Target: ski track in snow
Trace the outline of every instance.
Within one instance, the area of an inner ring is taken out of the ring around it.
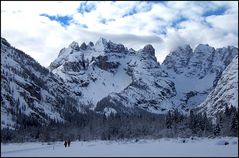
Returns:
[[[13,150],[7,151],[2,152],[2,154],[5,154],[14,153],[28,151],[37,150],[49,148],[53,148],[56,146],[53,147],[53,145],[49,146],[40,147],[30,148],[17,150]],[[57,145],[57,146],[61,146],[59,145],[61,144]]]
[[[70,147],[64,147],[62,142],[57,142],[50,145],[38,143],[19,143],[1,144],[1,156],[7,157],[10,156],[28,157],[29,156],[33,157],[40,156],[55,156],[59,157],[80,156],[106,156],[104,157],[113,156],[135,156],[139,157],[146,156],[199,156],[203,156],[226,157],[231,156],[235,157],[238,156],[238,143],[237,138],[226,137],[224,138],[209,139],[205,138],[196,138],[195,140],[179,138],[177,139],[171,139],[165,138],[154,140],[146,140],[142,139],[137,142],[135,140],[105,141],[92,141],[86,142],[78,141],[72,142]],[[229,142],[229,145],[219,145],[217,144],[222,141],[226,141]],[[187,142],[182,143],[184,139]]]

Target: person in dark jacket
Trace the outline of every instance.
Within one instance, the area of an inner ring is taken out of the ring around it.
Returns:
[[[65,139],[64,146],[67,147],[67,141]]]
[[[68,146],[69,148],[70,146],[71,140],[69,138],[67,142]]]

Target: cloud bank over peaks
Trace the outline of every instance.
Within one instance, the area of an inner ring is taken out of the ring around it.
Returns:
[[[220,47],[230,45],[238,47],[238,5],[236,1],[207,1],[181,1],[177,2],[169,1],[158,2],[122,1],[103,1],[99,2],[91,1],[31,1],[27,2],[23,1],[3,1],[1,4],[1,27],[2,31],[1,36],[5,38],[12,44],[30,55],[43,65],[46,66],[57,57],[59,51],[73,41],[82,42],[96,41],[99,37],[103,37],[114,42],[123,44],[128,47],[137,50],[144,47],[147,44],[152,44],[155,49],[155,54],[158,60],[161,64],[168,53],[179,45],[190,44],[192,48],[201,43],[210,45],[214,47]]]

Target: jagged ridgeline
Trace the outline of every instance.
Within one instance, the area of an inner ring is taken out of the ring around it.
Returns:
[[[78,94],[79,102],[84,105],[91,105],[95,111],[102,112],[111,111],[121,113],[135,113],[142,110],[159,114],[164,114],[171,110],[176,109],[185,114],[191,110],[197,108],[205,100],[208,95],[216,86],[223,72],[226,68],[238,54],[238,49],[232,46],[215,49],[207,44],[199,44],[194,50],[188,45],[180,46],[169,54],[161,65],[157,61],[155,55],[155,51],[152,45],[148,45],[137,51],[128,48],[121,44],[116,44],[101,37],[96,43],[90,42],[86,45],[84,42],[80,47],[77,42],[72,42],[68,47],[61,50],[57,58],[50,64],[49,68],[53,73],[62,78],[75,94]],[[232,88],[234,97],[229,98],[226,104],[217,108],[207,107],[216,111],[212,115],[208,113],[212,118],[219,112],[225,110],[225,105],[237,107],[237,85]],[[233,73],[238,74],[237,69]],[[235,84],[239,81],[235,80]],[[237,64],[234,61],[233,65]],[[232,98],[236,101],[231,101]]]
[[[59,139],[71,127],[74,138],[82,137],[86,139],[105,138],[103,139],[131,137],[132,132],[134,136],[164,136],[171,130],[169,136],[197,134],[213,134],[215,126],[220,124],[221,134],[228,135],[235,135],[235,131],[238,105],[238,49],[232,46],[225,47],[216,49],[206,44],[199,44],[194,50],[188,45],[181,46],[168,54],[161,66],[157,61],[154,48],[150,44],[143,47],[137,51],[120,44],[101,38],[96,42],[83,43],[79,46],[78,42],[73,42],[67,47],[62,49],[57,57],[47,69],[43,67],[28,55],[10,45],[5,39],[1,37],[1,129],[6,133],[12,133],[4,130],[8,128],[19,131],[32,130],[27,133],[32,133],[36,139],[44,139],[38,133],[45,133],[44,138],[50,137],[48,131],[56,129],[55,139]],[[224,131],[225,124],[234,124],[232,128]],[[219,116],[225,123],[218,123]],[[176,134],[175,129],[182,132]],[[227,110],[227,116],[222,116]],[[194,124],[201,125],[195,128]],[[121,133],[128,130],[127,134]],[[59,134],[59,128],[63,129]]]

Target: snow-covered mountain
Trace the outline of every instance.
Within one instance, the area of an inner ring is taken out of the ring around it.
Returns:
[[[210,93],[207,97],[205,101],[203,101],[198,108],[200,113],[201,112],[206,112],[208,116],[213,117],[220,112],[225,110],[226,105],[230,107],[231,106],[238,107],[238,54],[227,67],[223,72],[217,84],[217,85]]]
[[[78,94],[80,103],[84,105],[90,106],[97,111],[107,111],[110,109],[113,111],[134,112],[138,110],[144,110],[155,113],[164,113],[172,109],[178,109],[182,112],[186,112],[196,107],[205,100],[208,95],[215,87],[223,71],[228,65],[238,52],[237,48],[230,46],[216,49],[206,44],[199,44],[194,50],[188,45],[180,46],[169,54],[161,65],[156,60],[154,48],[150,45],[145,46],[144,48],[138,51],[126,48],[123,44],[116,44],[101,37],[94,45],[92,41],[87,45],[83,42],[80,47],[75,41],[67,48],[63,48],[60,52],[58,58],[52,62],[49,68],[52,72],[62,78],[72,91]]]
[[[58,56],[50,65],[47,70],[30,57],[21,51],[11,46],[5,39],[1,38],[1,102],[2,106],[1,111],[1,127],[13,127],[17,125],[20,120],[34,120],[27,123],[46,123],[50,120],[64,121],[66,115],[75,110],[82,112],[85,106],[97,112],[107,115],[111,113],[133,113],[142,112],[165,113],[169,110],[176,109],[186,114],[190,109],[194,109],[200,107],[201,111],[207,111],[208,115],[213,114],[223,109],[224,103],[238,107],[238,99],[236,100],[234,91],[239,88],[234,85],[238,83],[237,59],[238,49],[232,46],[225,47],[216,49],[206,44],[199,44],[194,50],[188,45],[180,46],[169,54],[161,65],[157,61],[154,48],[150,44],[137,51],[120,44],[101,38],[96,42],[83,43],[79,46],[77,42],[72,42],[68,47],[61,50]]]
[[[65,85],[61,78],[59,78],[53,74],[47,69],[43,67],[32,58],[21,51],[13,47],[3,38],[1,38],[1,128],[9,127],[10,128],[14,128],[18,126],[20,122],[24,122],[24,120],[26,124],[31,124],[46,123],[50,120],[64,121],[64,109],[65,111],[64,103],[65,101],[69,103],[70,99],[71,98],[67,96],[74,96]],[[70,104],[67,105],[71,106]]]
[[[103,112],[107,109],[126,112],[138,110],[143,109],[152,112],[160,113],[173,108],[171,103],[168,102],[168,99],[176,94],[174,86],[174,83],[169,80],[166,73],[161,70],[160,65],[157,61],[155,55],[155,51],[152,45],[146,45],[144,48],[137,51],[128,48],[121,44],[116,44],[101,37],[94,45],[91,41],[87,46],[84,42],[80,47],[76,42],[71,43],[68,48],[63,48],[60,52],[58,58],[50,64],[49,69],[55,74],[62,78],[72,91],[78,94],[79,102],[87,106],[91,106],[95,110]]]
[[[187,111],[191,109],[196,107],[205,100],[208,95],[215,87],[217,83],[220,78],[223,71],[238,53],[238,49],[234,47],[230,46],[216,49],[206,44],[199,44],[193,51],[189,45],[182,46],[171,52],[165,59],[161,66],[162,68],[168,75],[174,83],[176,89],[177,95],[176,95],[170,99],[178,108]]]

